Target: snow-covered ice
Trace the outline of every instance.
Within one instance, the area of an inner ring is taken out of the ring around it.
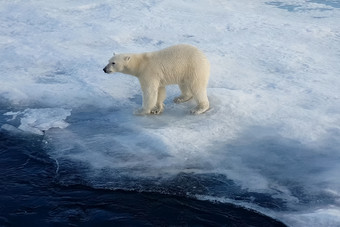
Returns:
[[[71,162],[83,172],[83,180],[96,187],[151,191],[169,193],[180,191],[199,198],[233,203],[252,208],[278,219],[291,226],[340,226],[340,78],[340,2],[335,0],[237,1],[181,1],[159,0],[135,1],[69,1],[27,1],[1,1],[0,9],[0,104],[7,109],[7,122],[1,129],[12,131],[16,128],[45,136],[47,151],[60,164]],[[208,90],[212,110],[201,116],[192,116],[187,113],[194,103],[174,104],[170,101],[180,92],[176,86],[167,87],[166,111],[160,116],[137,117],[131,113],[141,105],[141,92],[137,79],[123,74],[106,75],[101,71],[113,53],[152,51],[179,43],[189,43],[203,50],[211,61],[211,78]]]

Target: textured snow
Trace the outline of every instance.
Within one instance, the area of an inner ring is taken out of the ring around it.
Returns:
[[[18,1],[1,1],[0,9],[0,104],[11,108],[11,112],[7,112],[8,122],[1,128],[14,131],[13,127],[36,134],[44,134],[49,154],[61,164],[67,160],[79,166],[83,180],[97,187],[152,191],[171,193],[176,189],[199,198],[239,204],[273,216],[291,226],[338,226],[340,222],[340,149],[340,25],[340,2],[335,0],[239,1],[179,1],[159,0],[137,1],[49,1]],[[170,101],[180,92],[176,86],[167,87],[166,111],[160,116],[137,117],[131,113],[141,105],[141,92],[137,79],[123,74],[106,75],[101,71],[113,53],[153,51],[178,43],[189,43],[203,50],[211,61],[211,78],[207,92],[213,109],[200,117],[188,115],[194,102],[177,105]]]

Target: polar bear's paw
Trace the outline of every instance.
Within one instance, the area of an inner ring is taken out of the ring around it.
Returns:
[[[164,110],[164,104],[160,105],[158,105],[153,108],[150,113],[156,115],[157,115],[161,114]]]
[[[183,103],[188,101],[193,97],[191,96],[181,96],[183,95],[180,96],[175,98],[173,101],[178,104],[181,103]]]

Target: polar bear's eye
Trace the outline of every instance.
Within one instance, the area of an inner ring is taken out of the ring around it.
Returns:
[[[110,63],[113,65],[116,63],[114,62]]]

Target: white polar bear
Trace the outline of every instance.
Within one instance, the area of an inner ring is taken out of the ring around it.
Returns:
[[[108,65],[103,69],[105,73],[110,73],[119,72],[136,76],[139,80],[143,94],[143,107],[135,113],[140,115],[149,114],[159,114],[163,112],[164,108],[163,102],[166,96],[165,85],[178,84],[182,94],[178,97],[174,99],[175,104],[185,102],[193,98],[197,102],[197,106],[190,112],[193,114],[199,114],[203,113],[209,109],[209,103],[206,90],[208,83],[210,72],[210,65],[208,60],[204,54],[197,48],[191,45],[179,44],[159,51],[136,54],[121,54],[113,56],[109,61]]]

